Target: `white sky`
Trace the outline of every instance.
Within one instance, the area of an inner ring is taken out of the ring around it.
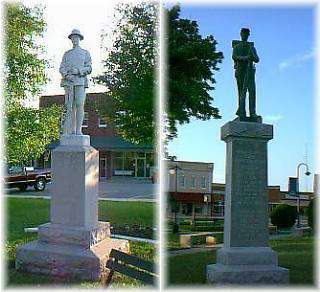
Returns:
[[[49,61],[50,65],[48,72],[49,82],[43,89],[42,95],[61,94],[65,93],[60,86],[60,81],[61,77],[59,71],[60,63],[64,52],[72,47],[71,41],[67,38],[73,28],[79,28],[85,39],[79,43],[81,47],[89,51],[92,59],[92,66],[93,70],[91,76],[95,76],[102,72],[102,63],[104,52],[101,48],[101,35],[102,31],[111,32],[114,19],[113,15],[115,5],[120,1],[102,1],[104,0],[76,1],[69,0],[63,1],[54,1],[50,0],[44,1],[38,1],[24,0],[23,3],[28,6],[33,6],[36,4],[45,4],[44,17],[47,24],[47,29],[41,42],[45,43],[46,52],[46,56]],[[87,92],[97,92],[106,91],[105,87],[97,85],[94,86],[91,80]]]

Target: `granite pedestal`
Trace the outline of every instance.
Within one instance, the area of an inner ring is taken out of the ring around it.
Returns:
[[[289,271],[278,266],[277,255],[268,245],[268,205],[267,182],[267,141],[273,138],[273,126],[256,122],[250,122],[230,121],[221,128],[221,139],[225,141],[227,145],[226,166],[226,185],[224,231],[224,247],[218,250],[216,264],[207,266],[206,274],[208,282],[223,286],[233,284],[240,285],[265,284],[287,284],[289,280]]]
[[[110,226],[108,222],[98,222],[98,195],[99,161],[98,151],[90,146],[90,137],[85,135],[62,135],[60,145],[52,152],[52,165],[53,181],[51,201],[51,222],[38,227],[38,240],[18,247],[16,255],[16,268],[24,271],[45,274],[60,277],[94,280],[104,276],[108,273],[105,266],[112,248],[129,253],[129,245],[127,240],[110,239]]]

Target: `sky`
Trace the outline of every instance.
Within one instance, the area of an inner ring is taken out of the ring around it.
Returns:
[[[220,128],[227,122],[234,119],[237,106],[237,97],[232,58],[231,40],[240,39],[239,32],[242,27],[247,27],[251,29],[251,35],[249,40],[254,41],[260,60],[256,68],[257,113],[262,116],[263,122],[274,126],[274,139],[268,143],[268,185],[280,185],[282,190],[287,190],[289,176],[296,176],[297,165],[301,162],[307,162],[312,173],[315,171],[314,140],[315,122],[314,118],[315,96],[315,7],[311,5],[303,6],[224,6],[182,4],[180,17],[198,21],[200,33],[204,36],[212,34],[218,42],[217,50],[224,52],[224,58],[219,71],[215,73],[216,84],[215,89],[211,94],[214,99],[213,105],[220,109],[222,119],[206,121],[194,120],[190,123],[179,127],[178,137],[169,144],[169,154],[176,155],[179,160],[214,162],[213,182],[225,182],[225,142],[220,140]],[[306,171],[301,167],[300,190],[312,191],[313,176],[307,177],[302,174]]]
[[[64,52],[72,48],[72,44],[68,37],[73,28],[79,28],[85,39],[79,43],[81,47],[89,51],[92,59],[92,72],[91,76],[96,76],[103,71],[102,59],[105,59],[105,50],[101,48],[101,32],[107,32],[110,36],[115,18],[113,17],[115,5],[120,1],[107,0],[109,1],[90,0],[90,6],[88,6],[88,1],[77,1],[73,0],[61,1],[50,0],[44,1],[22,0],[23,3],[31,7],[37,4],[45,5],[44,16],[47,26],[44,36],[39,42],[45,46],[45,55],[49,60],[50,67],[47,72],[50,80],[43,89],[42,95],[63,94],[64,90],[60,85],[61,76],[59,72],[59,68],[62,58]],[[89,87],[88,92],[99,92],[107,90],[102,86],[96,85],[92,82],[89,82]],[[110,46],[111,38],[107,40],[106,44]]]
[[[269,185],[280,185],[282,189],[287,189],[288,176],[295,176],[297,164],[305,160],[305,153],[308,153],[307,161],[310,166],[310,171],[315,172],[313,144],[315,93],[314,83],[315,45],[315,10],[313,6],[268,6],[264,7],[236,6],[216,6],[208,4],[188,5],[182,2],[181,9],[181,17],[197,20],[201,35],[213,34],[218,42],[217,49],[224,53],[224,60],[215,76],[217,82],[216,87],[212,94],[214,98],[214,106],[218,107],[222,116],[221,120],[199,121],[195,120],[188,124],[179,128],[179,137],[169,144],[169,153],[182,160],[213,162],[215,166],[213,177],[214,182],[224,182],[225,154],[225,143],[220,140],[220,127],[228,121],[234,119],[237,106],[236,87],[231,56],[231,41],[239,38],[239,29],[244,26],[251,28],[251,38],[254,42],[261,60],[257,67],[256,77],[257,89],[257,111],[263,118],[263,122],[274,125],[274,139],[269,142]],[[63,90],[60,86],[59,66],[64,52],[72,47],[71,42],[67,37],[73,28],[79,28],[85,37],[80,46],[89,51],[92,57],[93,69],[91,76],[95,76],[103,71],[102,61],[105,57],[105,52],[101,47],[101,40],[100,36],[103,31],[109,34],[106,45],[110,47],[112,40],[111,30],[114,24],[114,7],[119,1],[90,0],[90,7],[87,1],[57,1],[51,0],[43,1],[23,0],[26,5],[32,6],[38,3],[45,3],[44,17],[47,24],[47,29],[41,42],[46,46],[46,56],[51,64],[48,73],[50,80],[43,90],[41,95],[54,94],[63,94]],[[302,179],[300,185],[302,189],[312,190],[312,178]],[[88,92],[98,92],[107,90],[102,86],[98,86],[90,82]]]

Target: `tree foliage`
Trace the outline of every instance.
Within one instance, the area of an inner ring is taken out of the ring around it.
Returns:
[[[118,18],[112,34],[114,38],[112,48],[107,49],[107,55],[104,65],[105,72],[96,78],[97,83],[106,85],[109,91],[108,94],[112,99],[112,104],[107,102],[107,98],[96,105],[101,116],[107,116],[124,138],[134,143],[143,143],[150,144],[153,142],[155,130],[155,111],[154,106],[157,86],[156,75],[158,47],[157,37],[158,17],[158,5],[153,3],[128,4],[120,3],[116,9]]]
[[[62,108],[56,105],[43,109],[38,110],[33,108],[28,108],[17,105],[7,110],[6,117],[6,130],[5,135],[6,143],[7,163],[11,165],[25,165],[38,158],[43,154],[49,144],[54,140],[58,140],[60,131],[60,120]]]
[[[214,71],[218,70],[218,63],[222,62],[223,54],[216,49],[217,42],[212,35],[202,37],[199,32],[198,23],[195,21],[180,18],[180,6],[176,5],[167,11],[167,29],[168,71],[167,112],[168,125],[167,130],[169,139],[177,136],[177,123],[182,124],[189,123],[192,117],[203,120],[207,120],[211,118],[220,118],[219,110],[212,105],[213,99],[211,92],[214,88],[215,81],[214,76]]]
[[[314,216],[315,204],[314,206],[315,202],[315,199],[312,199],[309,204],[307,210],[308,224],[313,230],[314,228]]]
[[[48,63],[42,56],[44,52],[44,47],[38,44],[40,39],[43,35],[46,24],[43,18],[43,8],[37,6],[30,8],[18,2],[5,3],[5,10],[6,14],[5,21],[5,73],[4,71],[5,83],[4,93],[5,99],[5,122],[6,162],[9,164],[20,165],[27,164],[32,160],[39,158],[49,144],[54,140],[59,138],[60,124],[60,117],[62,113],[62,107],[55,106],[41,110],[36,109],[23,106],[24,102],[31,98],[37,97],[40,92],[43,85],[47,82],[46,71]]]
[[[297,217],[297,212],[295,208],[295,207],[283,204],[279,205],[273,209],[270,215],[272,224],[278,227],[279,228],[285,228],[292,227],[294,224]]]
[[[157,84],[156,77],[158,50],[157,30],[158,24],[158,5],[150,3],[141,3],[136,5],[128,4],[121,4],[117,7],[118,19],[112,34],[114,37],[112,49],[108,50],[105,62],[105,72],[96,78],[98,83],[106,85],[109,90],[109,94],[113,100],[113,104],[99,102],[98,109],[101,115],[108,116],[122,135],[127,139],[137,143],[152,143],[155,131],[155,111],[154,107]],[[204,37],[200,35],[197,22],[179,18],[180,7],[177,5],[167,11],[167,25],[168,29],[167,40],[167,65],[164,74],[168,79],[168,101],[165,119],[168,138],[174,138],[177,134],[177,123],[183,124],[189,122],[192,117],[204,120],[220,117],[218,109],[212,105],[213,98],[210,94],[214,87],[214,71],[218,70],[217,64],[221,62],[223,57],[222,53],[216,50],[217,43],[212,35]]]
[[[5,87],[4,89],[5,103],[8,107],[12,103],[23,100],[29,97],[39,94],[41,88],[47,81],[46,72],[47,62],[42,56],[43,50],[43,46],[39,45],[36,40],[42,37],[46,25],[42,15],[44,10],[38,6],[31,8],[25,6],[18,2],[7,2],[5,5],[5,22],[4,20],[5,38],[4,46],[5,52],[5,62],[4,67]]]

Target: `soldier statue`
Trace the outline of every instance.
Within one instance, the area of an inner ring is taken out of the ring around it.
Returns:
[[[73,29],[68,38],[72,40],[73,48],[65,52],[59,70],[62,76],[61,85],[65,90],[65,95],[66,115],[64,123],[63,134],[68,135],[74,134],[78,135],[82,135],[82,125],[84,117],[84,107],[86,95],[85,88],[88,88],[88,82],[87,75],[91,73],[92,69],[91,64],[91,58],[89,52],[81,48],[79,45],[80,40],[83,40],[83,36],[78,29]]]
[[[257,121],[258,118],[260,118],[256,113],[256,100],[255,77],[255,63],[259,63],[259,59],[253,42],[247,42],[251,31],[247,28],[242,28],[240,33],[241,37],[241,41],[235,39],[232,43],[233,51],[232,57],[234,61],[235,75],[237,83],[238,91],[238,109],[236,113],[241,121],[249,120],[250,121]],[[246,116],[246,96],[248,90],[249,96],[249,106],[250,116],[248,119]]]

